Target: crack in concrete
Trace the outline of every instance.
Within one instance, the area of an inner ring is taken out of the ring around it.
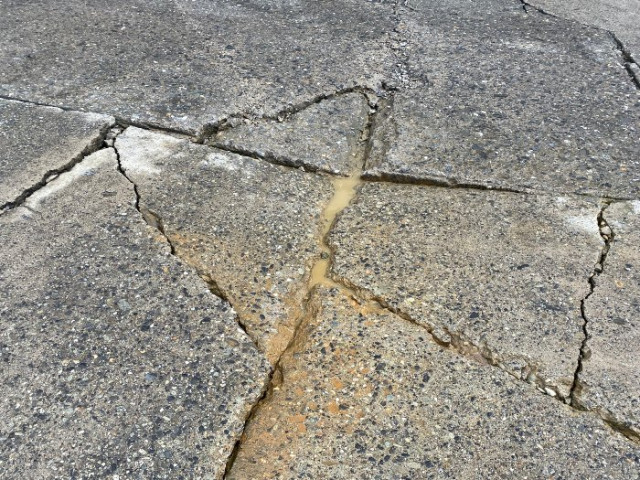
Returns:
[[[284,381],[284,375],[282,370],[281,361],[300,341],[301,333],[305,325],[315,318],[319,308],[314,302],[314,292],[320,285],[337,288],[343,288],[331,279],[328,273],[330,269],[333,257],[333,252],[328,243],[328,237],[340,213],[351,204],[357,195],[358,187],[362,183],[361,176],[366,160],[372,125],[378,107],[374,105],[362,133],[362,145],[359,166],[347,177],[339,177],[334,179],[334,194],[325,206],[322,214],[323,226],[319,236],[320,257],[313,263],[308,283],[307,293],[303,302],[302,312],[295,326],[294,332],[286,347],[280,354],[275,363],[268,383],[268,387],[261,397],[251,410],[246,420],[242,435],[235,445],[232,453],[227,462],[224,478],[230,473],[244,439],[245,433],[262,406],[271,396],[274,389]]]
[[[607,256],[615,239],[615,232],[605,217],[605,211],[610,205],[611,201],[604,201],[598,216],[599,231],[604,243],[592,274],[588,280],[590,290],[581,301],[581,313],[583,320],[582,328],[584,337],[580,347],[574,378],[569,397],[571,406],[578,410],[592,412],[599,416],[610,428],[626,437],[627,439],[636,443],[640,443],[640,432],[628,427],[605,408],[588,409],[580,402],[579,397],[583,387],[579,379],[584,367],[584,362],[590,358],[590,351],[587,343],[591,338],[588,328],[589,320],[585,310],[587,299],[593,295],[597,286],[597,277],[604,273]]]
[[[576,20],[562,17],[551,13],[538,6],[533,5],[525,0],[519,0],[525,12],[529,14],[529,8],[536,12],[562,21],[579,23],[578,24],[607,33],[614,43],[619,54],[622,60],[622,66],[626,71],[635,87],[640,90],[640,66],[622,42],[613,31],[594,25],[589,24]]]
[[[582,328],[583,334],[583,339],[580,347],[577,364],[569,397],[571,405],[575,406],[578,402],[576,396],[580,393],[581,387],[579,380],[579,376],[583,368],[583,361],[589,358],[589,353],[587,344],[590,337],[588,330],[588,320],[585,308],[587,299],[594,293],[596,286],[596,279],[604,270],[604,265],[608,253],[615,236],[613,231],[604,217],[604,213],[609,204],[605,201],[597,217],[598,226],[600,235],[604,243],[592,273],[588,279],[590,290],[580,302],[580,309],[583,322]]]
[[[0,215],[1,215],[20,206],[23,206],[30,196],[45,186],[60,175],[69,171],[87,157],[93,153],[101,149],[113,125],[114,124],[108,124],[103,126],[93,140],[84,147],[78,154],[74,156],[65,164],[59,168],[51,169],[44,173],[40,180],[26,189],[14,199],[0,206]]]
[[[213,137],[221,132],[231,129],[248,120],[252,122],[267,121],[277,121],[282,122],[287,120],[293,115],[299,113],[313,105],[350,93],[360,93],[364,95],[369,104],[370,108],[375,108],[378,95],[372,88],[360,85],[347,87],[326,93],[321,93],[301,102],[295,104],[289,105],[274,113],[269,113],[261,115],[253,115],[248,112],[233,113],[218,121],[203,126],[201,132],[198,136],[198,143],[203,143],[209,141],[214,141]]]

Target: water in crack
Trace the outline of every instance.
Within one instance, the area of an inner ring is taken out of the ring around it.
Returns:
[[[322,213],[322,217],[323,225],[320,240],[321,257],[315,263],[312,268],[309,283],[309,290],[318,285],[323,285],[331,287],[343,288],[328,277],[328,271],[330,266],[332,253],[327,241],[327,237],[339,213],[343,211],[350,203],[356,195],[357,188],[362,181],[359,172],[353,174],[349,177],[337,178],[333,181],[334,194],[326,206]]]

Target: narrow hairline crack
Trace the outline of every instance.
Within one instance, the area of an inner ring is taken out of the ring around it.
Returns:
[[[62,174],[70,171],[73,167],[82,162],[85,158],[94,153],[102,148],[106,138],[114,125],[113,123],[108,123],[101,127],[95,136],[79,153],[74,156],[66,163],[60,167],[48,170],[44,173],[39,181],[27,188],[14,199],[5,203],[0,206],[0,216],[9,211],[21,206],[36,192],[46,186],[54,179]]]

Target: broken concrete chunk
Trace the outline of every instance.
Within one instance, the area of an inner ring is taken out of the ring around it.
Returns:
[[[27,204],[0,217],[0,283],[3,289],[0,298],[0,469],[4,478],[162,478],[222,478],[224,467],[251,407],[261,394],[268,375],[268,364],[236,322],[232,307],[211,294],[193,271],[168,254],[167,248],[151,239],[152,233],[133,206],[136,197],[129,182],[118,172],[115,153],[110,149],[95,153],[39,191]]]
[[[596,416],[574,410],[500,370],[462,357],[437,345],[425,329],[382,310],[370,310],[322,290],[316,299],[320,312],[309,322],[294,349],[285,354],[281,363],[282,375],[250,421],[234,464],[226,478],[230,480],[322,478],[339,479],[425,479],[429,478],[480,479],[512,478],[515,472],[525,472],[528,478],[569,478],[640,479],[640,447],[611,430]]]
[[[104,11],[104,2],[95,0],[50,0],[35,8],[20,0],[4,0],[0,17],[0,95],[22,98],[77,109],[108,112],[136,123],[154,125],[199,133],[204,125],[215,124],[233,114],[259,115],[277,112],[320,96],[358,86],[378,89],[392,67],[392,56],[386,34],[393,29],[392,6],[358,0],[263,0],[223,1],[195,0],[184,2],[169,1],[111,0],[108,15]]]
[[[589,292],[588,279],[599,256],[602,243],[597,224],[598,205],[584,200],[497,192],[370,183],[364,185],[357,201],[340,216],[328,242],[335,252],[333,274],[365,290],[429,328],[445,343],[453,342],[461,349],[477,347],[477,353],[517,376],[551,389],[564,398],[568,396],[577,364],[577,357],[583,337],[580,302]]]
[[[374,132],[373,149],[367,173],[370,177],[396,178],[411,182],[435,180],[521,190],[536,190],[634,198],[640,195],[640,95],[624,69],[615,43],[606,32],[531,11],[527,15],[518,1],[484,0],[472,3],[461,1],[445,2],[424,0],[411,3],[414,9],[402,16],[402,27],[406,37],[407,73],[414,88],[399,90]]]
[[[583,359],[578,386],[575,393],[578,403],[587,409],[599,411],[610,421],[631,431],[640,438],[640,360],[637,352],[640,340],[640,201],[613,204],[605,210],[604,217],[613,231],[614,237],[605,261],[603,273],[596,277],[594,292],[585,302],[588,338],[586,354]]]
[[[247,330],[273,363],[288,344],[302,311],[311,263],[320,253],[317,237],[321,227],[320,213],[333,192],[328,179],[192,143],[165,135],[129,127],[115,142],[126,174],[138,185],[141,208],[155,218],[173,245],[177,254],[191,265],[233,304]]]
[[[282,121],[274,120],[261,120],[222,131],[210,140],[210,144],[240,152],[248,152],[276,163],[313,170],[318,170],[346,175],[359,167],[363,153],[362,136],[367,123],[369,108],[366,98],[361,93],[351,93],[331,98],[312,105]]]
[[[109,127],[113,125],[114,119],[106,116],[73,112],[66,112],[56,108],[38,106],[0,99],[0,212],[2,207],[22,199],[23,193],[45,182],[50,176],[72,164],[101,146],[103,137]]]

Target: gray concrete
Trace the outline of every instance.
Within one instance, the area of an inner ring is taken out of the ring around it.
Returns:
[[[461,357],[441,348],[431,340],[425,329],[383,311],[373,311],[355,306],[344,297],[335,297],[323,292],[318,299],[322,310],[300,336],[301,341],[282,360],[282,377],[251,423],[228,479],[281,479],[318,478],[417,479],[446,478],[456,479],[541,478],[588,479],[640,479],[640,447],[630,444],[621,435],[613,434],[598,421],[530,388],[501,371]]]
[[[318,236],[321,226],[320,214],[332,191],[330,180],[320,176],[309,176],[298,170],[278,166],[160,134],[130,127],[115,141],[125,172],[138,186],[141,207],[155,215],[180,257],[196,267],[202,276],[214,283],[233,304],[247,330],[274,364],[292,337],[295,327],[300,318],[312,261],[320,255]]]
[[[25,205],[0,217],[0,280],[3,294],[0,298],[0,351],[3,366],[0,372],[0,477],[9,479],[130,478],[221,478],[228,458],[252,404],[256,401],[267,379],[268,365],[247,336],[239,328],[231,306],[212,295],[192,270],[168,254],[167,244],[159,240],[133,207],[135,196],[131,185],[117,172],[115,155],[112,149],[99,151],[36,193]]]
[[[281,121],[275,120],[266,120],[242,123],[234,128],[225,130],[214,136],[208,143],[212,145],[236,151],[243,151],[276,163],[318,171],[347,175],[360,166],[364,149],[363,138],[370,110],[365,95],[358,93],[349,93],[313,104],[299,112]]]
[[[171,1],[112,0],[109,4],[95,0],[51,0],[35,7],[20,0],[3,0],[0,18],[0,94],[84,110],[104,112],[134,121],[198,132],[203,125],[217,122],[231,114],[273,112],[315,97],[357,85],[379,88],[390,63],[389,49],[385,48],[386,32],[394,28],[389,6],[355,0],[307,0],[292,2],[287,0],[197,1],[179,2]]]
[[[469,341],[504,369],[568,397],[577,365],[577,357],[583,337],[580,302],[589,292],[588,281],[603,245],[597,226],[598,204],[570,198],[396,185],[374,183],[363,186],[358,200],[341,215],[328,240],[336,254],[332,273],[359,288],[364,289],[428,327],[444,342],[452,342],[464,349],[464,342]]]
[[[530,0],[557,16],[545,14],[519,0],[112,0],[0,1],[0,465],[0,479],[262,479],[281,478],[392,479],[452,478],[639,479],[638,286],[640,163],[640,68],[630,60],[636,49],[638,2]]]
[[[113,124],[114,120],[106,116],[63,111],[56,108],[42,107],[0,99],[0,211],[5,204],[15,202],[27,190],[46,180],[48,176],[78,161],[83,155],[100,147],[107,129]]]
[[[411,3],[418,10],[405,13],[402,25],[406,42],[407,74],[412,87],[397,92],[391,105],[383,109],[368,169],[368,175],[410,179],[435,179],[505,188],[584,193],[635,198],[640,193],[640,101],[637,90],[623,66],[615,44],[606,32],[530,11],[527,15],[518,1],[491,0],[442,2],[424,0]]]
[[[612,31],[634,57],[637,62],[640,56],[640,0],[634,0],[551,0],[532,0],[526,2],[535,7],[539,8],[550,14],[571,19],[606,30]]]
[[[590,410],[598,410],[612,421],[640,436],[640,362],[637,349],[640,342],[640,276],[638,272],[640,241],[640,201],[613,204],[605,212],[605,217],[615,236],[606,259],[604,273],[597,277],[594,292],[586,301],[585,310],[588,321],[587,328],[589,336],[576,396],[579,404]]]

